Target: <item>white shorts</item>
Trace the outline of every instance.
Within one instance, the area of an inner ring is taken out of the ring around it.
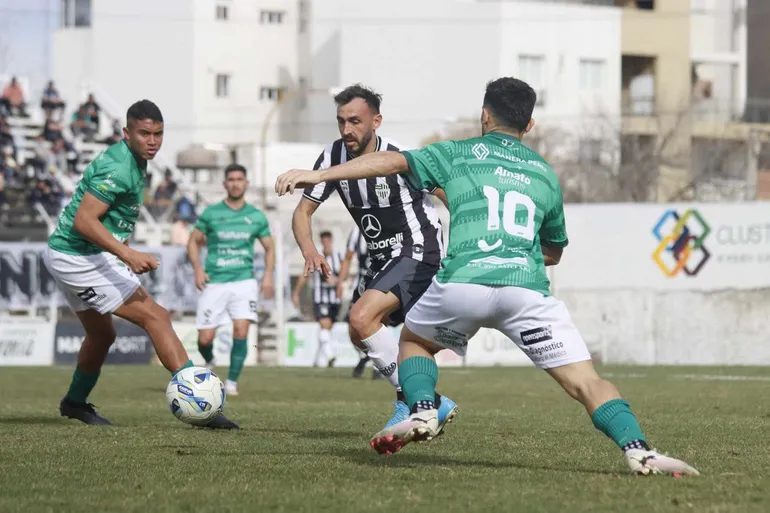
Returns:
[[[493,287],[481,285],[460,283],[440,283],[434,278],[430,286],[407,315],[405,324],[409,330],[420,337],[449,349],[462,356],[466,352],[468,340],[474,336],[481,327],[497,329],[513,341],[532,361],[540,369],[553,368],[591,359],[590,354],[580,334],[574,325],[563,302],[528,289],[515,287]]]
[[[59,252],[48,247],[44,252],[44,264],[61,289],[69,306],[76,312],[92,309],[101,314],[112,313],[129,299],[141,285],[137,276],[121,261],[115,256],[107,252],[94,255],[71,255]]]
[[[257,323],[257,308],[258,292],[257,281],[253,279],[224,283],[208,283],[198,300],[196,316],[196,329],[212,329],[228,323],[232,320],[249,320]]]

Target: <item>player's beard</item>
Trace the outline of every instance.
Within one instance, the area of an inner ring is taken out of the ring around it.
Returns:
[[[357,157],[361,155],[372,140],[373,134],[372,132],[367,132],[360,141],[355,141],[358,143],[358,147],[356,151],[347,150],[352,156]]]
[[[243,198],[245,194],[245,190],[240,192],[237,196],[232,193],[228,191],[228,200],[233,201],[238,201],[242,199]]]

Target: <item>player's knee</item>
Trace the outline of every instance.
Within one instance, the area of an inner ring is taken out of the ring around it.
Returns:
[[[198,343],[203,346],[207,346],[212,345],[216,335],[215,331],[211,330],[206,330],[204,331],[199,331],[198,339]]]
[[[171,324],[171,318],[169,312],[164,307],[154,302],[148,309],[144,318],[142,327],[146,329],[149,326],[160,324]]]
[[[562,385],[569,395],[575,399],[583,403],[590,400],[595,395],[603,390],[608,383],[596,374],[586,374],[582,375],[577,375],[568,382]]]
[[[371,331],[372,325],[378,323],[380,315],[365,306],[361,303],[356,303],[351,310],[350,313],[349,325],[352,330],[359,334]]]
[[[246,339],[248,336],[248,332],[249,328],[248,325],[246,326],[235,326],[233,330],[233,338],[238,339]]]

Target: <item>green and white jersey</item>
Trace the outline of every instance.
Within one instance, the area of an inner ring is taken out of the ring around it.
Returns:
[[[146,178],[146,168],[140,168],[124,140],[111,146],[94,159],[86,169],[69,203],[59,216],[57,227],[48,240],[49,247],[62,253],[73,255],[92,255],[104,252],[104,249],[92,243],[82,236],[74,227],[75,216],[86,192],[90,193],[101,201],[109,205],[108,211],[100,218],[103,225],[120,242],[125,241],[133,232],[144,197]]]
[[[530,289],[548,296],[550,284],[546,274],[541,246],[565,247],[568,243],[563,210],[562,192],[556,174],[539,155],[511,136],[498,133],[489,133],[481,137],[458,141],[440,142],[418,150],[404,151],[411,172],[406,175],[417,189],[444,188],[448,199],[450,214],[449,248],[436,278],[441,283],[469,283],[493,286],[514,286]]]
[[[255,239],[271,236],[267,218],[262,211],[248,204],[238,210],[233,210],[223,201],[205,208],[195,226],[207,237],[207,253],[205,269],[212,283],[222,283],[254,279],[254,267],[253,260]]]

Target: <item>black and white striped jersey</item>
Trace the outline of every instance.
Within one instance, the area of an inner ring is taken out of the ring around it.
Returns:
[[[363,274],[364,271],[369,268],[371,264],[368,253],[367,241],[366,240],[361,233],[359,227],[354,225],[348,237],[346,246],[346,250],[355,254],[358,259],[358,264],[359,274]]]
[[[328,279],[323,277],[322,273],[318,272],[313,272],[313,296],[315,304],[328,304],[333,305],[342,303],[336,292],[336,284],[333,285],[328,282]],[[342,256],[336,251],[330,255],[326,255],[325,258],[331,270],[331,275],[337,277],[339,276],[341,269]]]
[[[366,239],[373,269],[379,269],[388,261],[399,256],[409,257],[438,267],[443,254],[442,230],[437,210],[428,197],[428,192],[416,190],[410,187],[401,175],[334,182],[323,182],[305,189],[303,196],[318,203],[324,202],[336,189]],[[324,169],[344,163],[352,158],[347,151],[341,138],[327,146],[314,165],[314,170]],[[378,135],[376,151],[400,151],[399,145]]]

